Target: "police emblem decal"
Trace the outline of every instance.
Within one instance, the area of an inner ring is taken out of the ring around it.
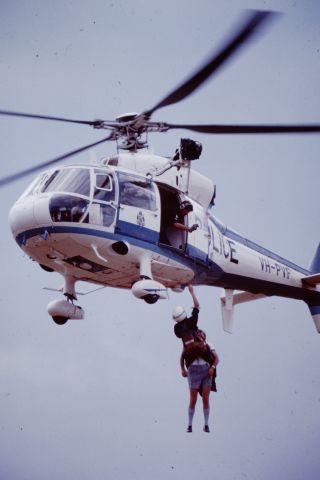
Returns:
[[[137,223],[140,227],[144,227],[145,223],[145,219],[142,212],[140,210],[139,213],[137,215]]]

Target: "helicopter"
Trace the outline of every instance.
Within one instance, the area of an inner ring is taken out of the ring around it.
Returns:
[[[277,14],[267,11],[250,11],[222,48],[216,52],[184,82],[151,108],[140,113],[128,113],[118,116],[114,121],[98,120],[89,121],[1,110],[1,115],[77,124],[109,131],[109,135],[97,141],[30,168],[0,179],[0,187],[31,174],[40,172],[12,207],[9,214],[9,221],[13,236],[19,247],[46,272],[58,272],[64,278],[63,298],[49,302],[47,311],[57,325],[64,325],[67,321],[84,319],[84,310],[77,303],[76,283],[81,281],[98,285],[131,290],[134,296],[150,304],[167,298],[169,289],[180,293],[188,283],[222,288],[221,305],[224,331],[232,333],[234,305],[270,296],[303,300],[308,306],[318,332],[320,333],[320,244],[309,269],[303,268],[238,234],[215,217],[216,187],[210,179],[194,170],[192,163],[200,158],[203,145],[189,138],[182,138],[179,146],[170,158],[148,153],[148,133],[179,129],[208,134],[243,134],[320,133],[320,124],[288,125],[223,125],[173,124],[151,121],[151,116],[160,109],[184,100],[229,61]],[[117,154],[87,164],[56,165],[60,162],[105,142],[117,142]],[[177,228],[174,221],[178,216],[184,228]],[[190,213],[182,218],[181,213],[186,204]]]

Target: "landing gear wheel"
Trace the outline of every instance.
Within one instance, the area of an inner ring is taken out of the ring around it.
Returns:
[[[58,325],[64,325],[68,320],[68,318],[67,317],[59,316],[52,316],[53,321]]]
[[[149,304],[153,304],[157,302],[159,298],[159,295],[155,294],[149,294],[144,297],[143,298],[144,301]]]
[[[84,318],[84,313],[83,309],[79,306],[74,305],[73,303],[65,299],[58,300],[54,300],[50,302],[47,307],[47,311],[52,318],[55,323],[59,325],[63,325],[69,320],[79,320]]]
[[[52,268],[42,264],[39,264],[40,267],[44,270],[48,272],[53,272],[54,270]]]

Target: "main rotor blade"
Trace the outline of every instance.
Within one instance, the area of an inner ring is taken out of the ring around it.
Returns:
[[[320,133],[320,125],[318,124],[283,125],[197,125],[175,124],[169,124],[165,123],[164,126],[169,129],[185,129],[201,133],[216,134],[275,134],[298,133]]]
[[[96,126],[101,124],[101,120],[91,121],[79,120],[69,119],[58,117],[42,115],[10,111],[4,110],[0,110],[0,115],[14,116],[21,117],[38,119],[49,120],[64,122]]]
[[[207,63],[177,88],[151,109],[143,113],[148,119],[157,110],[163,107],[179,102],[193,92],[234,55],[244,44],[246,40],[258,31],[259,27],[269,19],[278,15],[274,12],[266,11],[251,11],[244,22],[227,43],[219,52],[214,54]]]
[[[14,174],[4,177],[0,179],[0,188],[6,185],[26,176],[32,173],[35,173],[63,160],[84,151],[93,147],[109,140],[114,140],[114,135],[112,134],[107,137],[103,139],[88,145],[84,146],[72,151],[50,160],[24,170]]]

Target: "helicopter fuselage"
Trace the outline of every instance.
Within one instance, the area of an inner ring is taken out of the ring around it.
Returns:
[[[320,305],[320,293],[316,286],[304,284],[303,280],[312,273],[250,241],[225,226],[212,214],[215,189],[212,183],[189,168],[173,168],[157,177],[144,170],[144,156],[126,154],[97,165],[77,165],[55,168],[41,174],[31,185],[11,209],[9,220],[14,237],[22,250],[47,271],[56,271],[73,282],[82,281],[119,288],[131,289],[141,278],[151,278],[165,287],[178,291],[191,281],[195,284],[223,287],[227,290],[242,290],[257,295],[276,295],[304,300],[310,305]],[[192,204],[193,210],[184,221],[190,225],[197,224],[199,228],[191,233],[174,228],[173,220],[181,202],[187,198]],[[168,160],[154,156],[154,172],[165,165]],[[150,155],[147,164],[150,170]]]

